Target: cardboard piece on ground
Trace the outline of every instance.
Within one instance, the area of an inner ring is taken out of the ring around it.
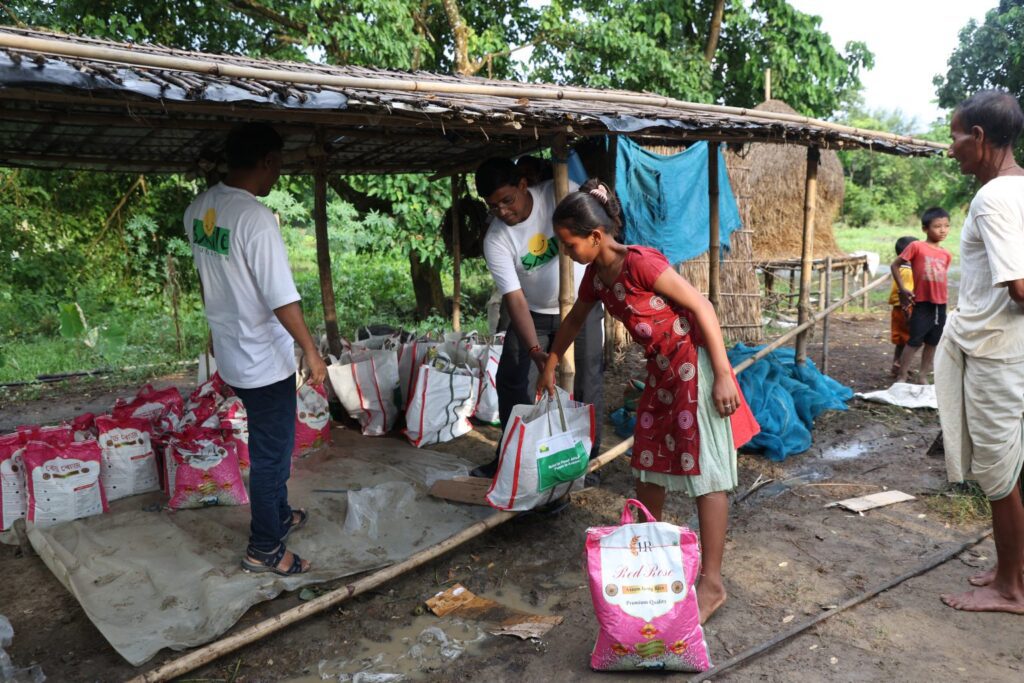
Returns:
[[[439,480],[433,483],[429,490],[430,495],[447,500],[478,505],[489,506],[486,496],[492,482],[491,479],[480,477],[455,477],[451,479]]]
[[[825,508],[834,507],[841,507],[852,512],[862,513],[864,511],[905,501],[914,500],[916,497],[897,490],[891,490],[871,494],[859,497],[847,499],[827,504]]]
[[[469,620],[485,622],[489,633],[496,635],[512,635],[524,639],[541,637],[563,621],[563,617],[531,614],[507,607],[489,599],[477,596],[460,584],[456,584],[447,590],[439,593],[426,601],[426,605],[435,615],[442,617],[451,614]]]

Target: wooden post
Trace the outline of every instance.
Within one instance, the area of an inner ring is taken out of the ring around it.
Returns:
[[[452,325],[455,332],[461,331],[461,245],[460,241],[461,225],[461,217],[459,209],[460,191],[460,177],[457,173],[451,176],[451,212],[453,264],[453,288],[452,311]]]
[[[843,300],[846,300],[849,290],[850,268],[848,264],[844,264],[842,267],[842,284],[841,295]],[[845,302],[841,310],[845,313],[847,310],[847,304]]]
[[[818,285],[819,293],[818,310],[821,311],[826,307],[826,296],[825,292],[826,288],[826,270],[823,266],[819,272]]]
[[[334,289],[331,271],[331,261],[328,238],[327,213],[327,181],[326,158],[321,156],[316,158],[314,178],[314,214],[317,260],[325,327],[330,353],[335,356],[340,356],[342,350],[340,333],[338,328]]]
[[[559,133],[555,138],[552,150],[554,185],[556,204],[569,193],[568,167],[567,163],[568,151],[566,133]],[[560,247],[559,252],[559,299],[560,317],[564,319],[573,305],[575,294],[574,269],[572,259]],[[573,391],[575,375],[575,364],[573,345],[569,345],[559,363],[559,386],[568,391]]]
[[[615,339],[616,319],[606,310],[604,316],[604,362],[606,367],[610,367],[615,357]],[[603,178],[610,188],[614,191],[616,187],[617,136],[612,135],[607,137],[607,147],[605,161],[605,177]]]
[[[770,67],[765,69],[764,84],[764,100],[767,101],[771,99],[771,71]]]
[[[817,171],[820,154],[817,146],[809,146],[807,153],[805,188],[804,223],[803,227],[798,319],[798,324],[802,324],[813,317],[810,306],[810,291],[812,271],[814,236],[814,225],[817,189]],[[796,337],[796,362],[802,364],[806,361],[806,348],[812,328],[809,327]]]
[[[820,369],[823,374],[827,374],[829,354],[829,337],[830,319],[829,315],[825,315],[823,320],[822,337],[822,346],[821,365]],[[824,290],[822,301],[822,311],[826,310],[831,302],[832,264],[832,256],[826,257],[825,270],[824,269],[826,286]]]
[[[868,283],[870,275],[867,261],[866,258],[861,275],[861,281],[862,287]],[[868,310],[870,305],[868,292],[863,293],[862,308],[866,311]]]
[[[720,238],[719,221],[718,142],[707,142],[708,159],[707,163],[708,181],[709,213],[709,239],[708,260],[709,266],[708,279],[708,297],[721,319],[720,300]]]

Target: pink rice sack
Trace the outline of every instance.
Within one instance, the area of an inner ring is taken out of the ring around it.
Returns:
[[[293,457],[299,457],[313,451],[330,444],[330,420],[326,389],[323,385],[314,386],[304,383],[297,388],[297,403]]]
[[[160,486],[158,462],[152,441],[152,423],[144,418],[102,416],[95,418],[103,464],[101,480],[107,500],[111,501],[133,495],[159,490]]]
[[[224,435],[225,441],[234,443],[243,475],[250,470],[249,444],[249,435],[247,423],[247,414],[241,399],[235,395],[226,399],[220,406],[218,410],[218,416],[220,423],[220,428]]]
[[[200,508],[215,505],[244,505],[249,503],[234,444],[223,440],[219,435],[211,437],[201,435],[193,440],[172,440],[168,447],[167,457],[176,461],[169,480],[174,484],[168,507],[174,509]]]
[[[633,671],[641,670],[704,671],[712,667],[702,629],[694,585],[700,571],[700,551],[696,534],[687,528],[656,521],[638,500],[626,501],[619,526],[588,528],[586,542],[587,567],[592,598],[600,629],[591,657],[591,667],[596,670]],[[631,506],[641,511],[649,521],[641,523],[634,522]]]
[[[27,516],[29,521],[43,527],[102,513],[108,511],[107,501],[100,481],[102,458],[99,443],[95,440],[77,442],[67,442],[62,445],[54,445],[41,441],[29,441],[23,452],[28,493],[27,502]]]
[[[111,413],[114,418],[129,417],[148,419],[155,425],[168,422],[175,424],[181,419],[184,411],[184,404],[180,393],[174,386],[158,391],[153,388],[151,384],[146,384],[138,392],[135,398],[130,401],[118,399]]]
[[[26,516],[26,508],[27,486],[23,461],[23,451],[27,441],[22,431],[0,436],[0,530],[8,530],[16,520]]]

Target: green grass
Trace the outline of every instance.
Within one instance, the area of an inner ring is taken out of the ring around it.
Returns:
[[[989,501],[978,485],[974,482],[967,482],[960,484],[949,485],[949,490],[940,494],[927,496],[924,501],[929,510],[957,525],[969,524],[987,520],[991,515],[991,509]]]

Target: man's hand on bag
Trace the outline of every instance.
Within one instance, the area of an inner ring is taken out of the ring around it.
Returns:
[[[326,378],[327,372],[327,366],[321,357],[317,354],[307,354],[304,359],[309,371],[309,375],[307,381],[310,385],[319,386],[323,384]]]
[[[530,351],[530,358],[534,361],[537,366],[539,371],[543,374],[548,357],[548,353],[538,347]]]

